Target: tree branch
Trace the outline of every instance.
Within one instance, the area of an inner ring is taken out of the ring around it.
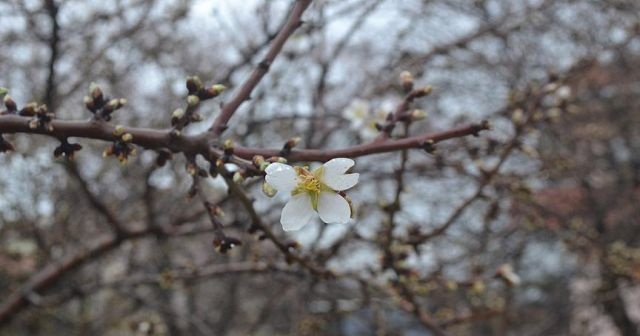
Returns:
[[[292,10],[288,20],[274,39],[269,50],[264,58],[259,64],[250,76],[235,93],[231,100],[224,105],[218,116],[214,121],[209,131],[216,137],[223,133],[227,126],[227,123],[243,102],[249,99],[252,92],[262,79],[288,39],[301,24],[301,16],[313,0],[297,0]]]

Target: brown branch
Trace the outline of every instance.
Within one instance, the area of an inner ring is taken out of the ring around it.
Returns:
[[[250,98],[252,92],[266,74],[287,40],[302,23],[301,16],[313,0],[297,0],[292,10],[288,20],[274,39],[268,52],[250,76],[235,93],[231,100],[224,105],[220,113],[211,126],[210,131],[216,137],[223,133],[227,126],[227,123],[242,103]]]
[[[471,135],[476,135],[481,131],[489,129],[489,123],[485,121],[481,123],[454,128],[449,130],[431,134],[426,134],[395,140],[381,140],[337,150],[322,150],[316,149],[292,150],[287,159],[291,161],[327,161],[333,158],[340,157],[350,158],[414,148],[422,148],[432,140],[434,144],[446,140]],[[265,149],[236,146],[234,149],[234,155],[246,159],[250,159],[256,155],[261,155],[265,157],[278,156],[281,149]]]
[[[52,132],[42,128],[30,129],[29,124],[30,118],[13,115],[0,115],[0,133],[21,133],[42,134],[51,136],[60,139],[70,137],[74,137],[112,141],[118,140],[120,138],[114,135],[115,126],[104,122],[92,120],[90,121],[71,121],[55,120],[51,121]],[[170,130],[166,129],[161,130],[141,128],[126,127],[125,132],[130,133],[133,137],[132,143],[148,149],[168,148],[176,152],[194,152],[200,149],[203,153],[202,146],[206,146],[202,135],[192,136],[181,135],[176,137],[172,136]]]

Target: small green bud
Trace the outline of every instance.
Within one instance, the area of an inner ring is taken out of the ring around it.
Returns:
[[[265,181],[262,185],[262,192],[268,197],[273,197],[276,195],[277,191],[275,188],[266,182]]]
[[[197,106],[200,102],[200,100],[198,96],[194,95],[189,95],[187,98],[187,103],[190,108],[193,108]]]
[[[429,114],[425,111],[421,109],[415,109],[411,112],[410,116],[412,121],[417,121],[424,120],[428,115]]]
[[[130,133],[127,133],[123,134],[121,138],[123,140],[121,141],[127,142],[131,142],[133,139],[133,135]]]
[[[124,134],[125,130],[124,126],[120,125],[117,125],[114,129],[113,134],[118,137]]]
[[[235,172],[233,176],[233,182],[237,184],[241,184],[243,183],[245,179],[242,173],[240,172]]]
[[[211,86],[210,91],[212,94],[217,95],[221,94],[223,92],[227,89],[225,85],[219,84],[215,84]]]
[[[103,96],[103,94],[101,88],[97,83],[93,82],[90,85],[89,90],[91,97],[95,100],[101,100]]]
[[[197,93],[203,87],[203,83],[199,77],[197,76],[192,76],[187,78],[186,85],[187,88],[189,93]]]
[[[511,118],[514,124],[518,125],[522,125],[524,122],[524,111],[521,109],[516,109],[512,114]]]
[[[6,107],[9,111],[16,111],[17,109],[17,105],[10,95],[5,95],[3,101]]]
[[[179,119],[183,117],[185,113],[184,109],[178,108],[172,112],[172,119]]]
[[[414,78],[412,74],[408,71],[402,71],[400,75],[400,83],[405,91],[407,92],[411,90],[412,90],[414,83]]]
[[[423,97],[428,95],[432,92],[433,88],[432,86],[428,85],[427,86],[420,88],[416,93],[418,94],[415,96],[419,97]]]
[[[8,95],[8,89],[4,87],[0,87],[0,98],[4,97],[7,93]]]
[[[230,139],[226,139],[223,143],[223,149],[226,150],[233,149],[234,145],[233,141]]]

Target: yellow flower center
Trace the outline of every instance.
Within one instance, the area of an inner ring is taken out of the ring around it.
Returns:
[[[296,195],[302,193],[307,193],[310,197],[313,209],[317,210],[319,196],[321,191],[332,191],[332,189],[322,183],[321,180],[324,170],[322,166],[311,172],[309,171],[307,167],[302,167],[296,166],[294,168],[297,175],[297,179],[298,183],[292,192],[292,195]]]
[[[299,190],[301,192],[316,193],[320,192],[321,185],[319,177],[314,174],[310,172],[304,167],[295,167],[296,172],[298,175],[298,184],[295,190]]]

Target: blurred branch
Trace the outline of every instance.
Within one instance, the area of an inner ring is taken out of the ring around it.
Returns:
[[[301,17],[313,0],[297,0],[292,10],[288,20],[274,39],[269,50],[264,58],[250,76],[236,92],[229,102],[225,104],[210,129],[214,136],[217,137],[224,132],[227,127],[227,123],[239,107],[244,101],[249,99],[253,90],[259,83],[266,73],[286,42],[296,29],[302,24]]]

